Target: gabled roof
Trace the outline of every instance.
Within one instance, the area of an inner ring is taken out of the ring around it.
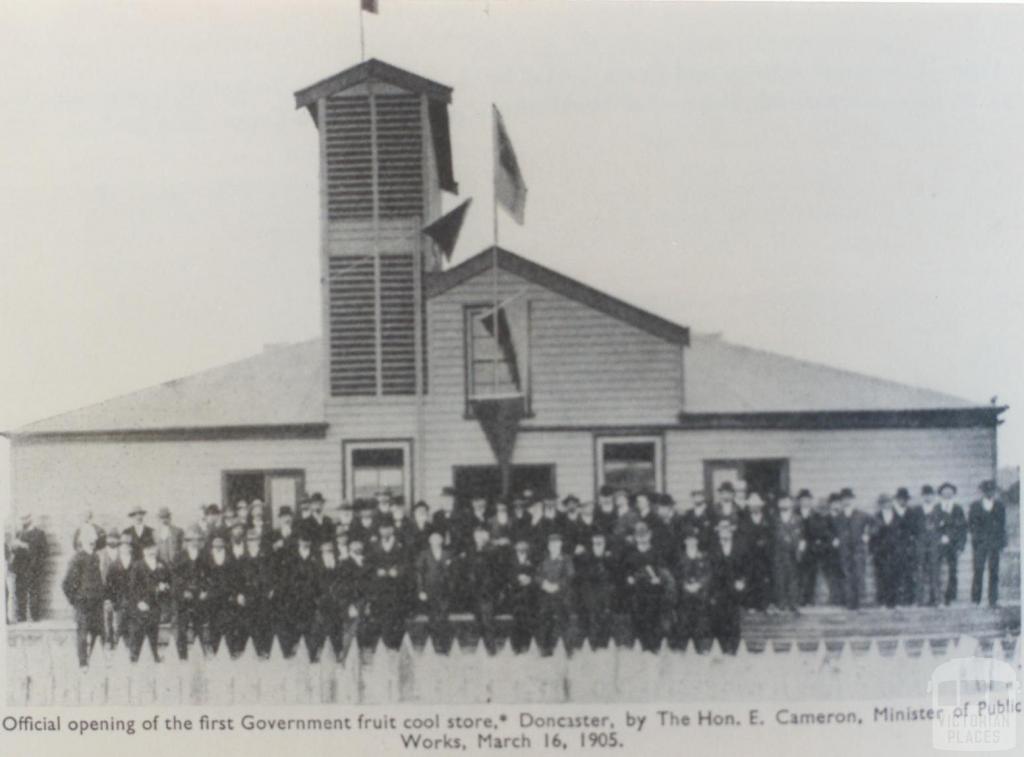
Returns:
[[[716,335],[694,334],[684,357],[685,413],[714,413],[777,412],[948,409],[978,407],[976,403],[951,395],[831,367],[729,342]]]
[[[238,427],[297,430],[300,426],[325,425],[321,368],[320,339],[296,344],[270,348],[258,355],[30,424],[13,431],[12,436],[140,431],[214,430]]]
[[[424,94],[429,98],[447,104],[451,103],[452,88],[379,60],[373,58],[344,70],[296,92],[295,96],[296,108],[309,107],[315,104],[319,98],[328,96],[366,82],[371,79],[386,82],[412,92]]]
[[[498,248],[498,264],[500,268],[518,276],[668,341],[685,346],[689,343],[689,330],[684,327],[593,288],[562,274],[533,262],[502,248]],[[493,263],[493,248],[488,248],[451,269],[442,272],[428,274],[425,278],[425,290],[428,298],[437,296],[490,269]]]

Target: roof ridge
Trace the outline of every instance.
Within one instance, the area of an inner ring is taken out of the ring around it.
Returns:
[[[974,400],[963,397],[928,387],[875,376],[855,370],[836,366],[815,360],[807,359],[744,344],[729,340],[715,334],[721,332],[691,332],[693,337],[708,343],[723,344],[732,349],[783,360],[833,372],[862,380],[879,385],[928,392],[979,407],[986,407],[986,403],[978,403]]]

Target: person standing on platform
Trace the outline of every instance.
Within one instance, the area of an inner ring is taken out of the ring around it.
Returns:
[[[30,514],[24,514],[21,519],[21,527],[12,541],[13,554],[11,560],[12,569],[15,575],[15,593],[16,615],[18,622],[41,620],[45,573],[49,550],[48,541],[43,531],[35,525]]]
[[[311,660],[315,657],[315,641],[312,634],[317,602],[317,581],[319,566],[317,557],[313,554],[309,532],[304,530],[297,533],[297,549],[281,563],[282,574],[279,578],[279,589],[275,589],[275,599],[278,603],[279,639],[285,658],[293,657],[301,640],[305,641],[308,655]]]
[[[273,598],[272,556],[264,550],[265,538],[254,526],[246,532],[246,559],[235,568],[240,571],[241,590],[246,600],[242,614],[245,622],[246,635],[252,639],[255,652],[262,659],[269,657],[272,645],[274,627],[272,602]]]
[[[947,576],[943,599],[947,606],[958,598],[958,562],[967,542],[968,530],[967,518],[962,507],[954,500],[958,490],[952,483],[946,482],[939,487],[940,502],[944,515],[942,531],[940,538],[940,559],[946,567]]]
[[[899,600],[900,584],[900,571],[904,569],[904,546],[899,517],[895,514],[891,498],[883,493],[878,500],[879,511],[872,529],[871,544],[874,565],[878,604],[888,608],[895,608]]]
[[[721,521],[718,525],[718,541],[711,555],[711,631],[725,654],[735,654],[739,646],[741,630],[741,609],[747,586],[747,558],[734,536],[734,527],[727,521]]]
[[[158,512],[158,524],[154,531],[154,537],[158,547],[158,557],[165,565],[170,566],[175,564],[182,549],[184,534],[183,530],[172,523],[171,511],[166,507],[161,507]]]
[[[348,554],[340,563],[339,587],[343,594],[342,603],[347,606],[346,615],[343,627],[343,643],[339,651],[339,657],[347,652],[354,638],[360,647],[369,647],[373,640],[367,632],[365,620],[367,616],[369,597],[373,580],[372,568],[367,561],[363,542],[358,537],[350,537],[347,546]]]
[[[799,613],[800,588],[798,567],[806,547],[803,534],[803,527],[800,516],[795,512],[793,500],[788,495],[782,495],[777,502],[779,512],[774,525],[773,552],[773,579],[777,607],[795,613]]]
[[[531,557],[531,543],[528,537],[520,536],[515,542],[513,559],[509,567],[508,586],[509,605],[512,616],[512,627],[510,633],[510,643],[513,651],[518,654],[526,651],[533,636],[537,618],[538,590],[535,580],[535,567]]]
[[[122,540],[127,540],[132,549],[132,559],[137,562],[142,556],[144,545],[151,542],[155,543],[155,536],[152,528],[145,524],[146,509],[137,506],[128,513],[133,523],[122,532]]]
[[[113,649],[122,638],[129,644],[130,642],[129,578],[131,569],[133,564],[131,544],[126,540],[121,540],[118,545],[118,560],[109,566],[105,583],[105,606],[109,604],[111,611],[110,635],[107,640],[108,647]]]
[[[594,649],[607,648],[611,637],[613,601],[619,571],[616,556],[608,550],[606,533],[595,529],[590,535],[590,545],[574,556],[574,569],[577,585],[576,595],[581,639],[587,639]]]
[[[802,518],[806,545],[800,564],[801,584],[801,604],[805,606],[815,605],[817,582],[819,573],[831,584],[830,568],[834,563],[834,555],[836,535],[833,531],[833,524],[829,514],[829,501],[822,499],[816,506],[810,490],[802,489],[797,496],[797,508]]]
[[[175,642],[179,659],[183,660],[187,659],[189,646],[197,636],[205,644],[206,638],[206,626],[205,607],[207,596],[207,579],[206,562],[201,551],[203,537],[200,529],[196,528],[185,534],[183,551],[171,568],[172,601],[175,631]]]
[[[924,514],[920,507],[910,503],[911,498],[908,490],[904,487],[900,487],[895,494],[893,509],[898,523],[899,543],[898,549],[900,564],[896,577],[897,583],[897,604],[903,606],[911,606],[915,604],[918,588],[920,561],[920,543],[922,538]]]
[[[82,669],[87,668],[90,656],[95,642],[103,636],[103,616],[104,586],[100,570],[99,557],[95,552],[97,536],[95,530],[80,532],[79,548],[71,560],[62,585],[63,591],[73,609],[76,628],[76,646],[79,664]]]
[[[765,612],[773,602],[773,565],[774,527],[765,511],[764,500],[754,491],[746,499],[747,508],[740,517],[735,537],[737,542],[741,544],[746,558],[747,571],[746,582],[747,587],[743,601],[744,606],[749,610]]]
[[[148,640],[154,661],[159,662],[158,638],[162,604],[170,599],[170,575],[168,569],[157,558],[157,546],[151,535],[141,541],[142,559],[134,563],[129,573],[128,591],[131,632],[130,643],[130,655],[132,663],[138,661],[144,641]]]
[[[663,635],[662,623],[666,598],[671,595],[671,580],[668,572],[651,546],[650,531],[646,524],[637,523],[634,532],[634,544],[628,547],[623,559],[623,572],[625,583],[624,593],[631,598],[630,614],[633,636],[639,640],[644,651],[657,652]]]
[[[103,616],[104,631],[103,636],[103,645],[111,649],[116,641],[117,635],[114,623],[114,607],[107,595],[106,588],[111,567],[117,562],[120,544],[120,529],[108,529],[104,539],[104,546],[98,553],[100,569],[104,587]]]
[[[207,626],[204,645],[209,653],[217,654],[223,639],[231,652],[231,637],[237,622],[238,607],[236,600],[238,592],[237,574],[229,557],[224,537],[217,533],[211,540],[205,574],[206,598],[203,609]]]
[[[538,643],[542,655],[550,655],[559,639],[564,639],[568,624],[571,599],[571,591],[574,573],[571,559],[563,554],[563,541],[560,532],[554,531],[548,534],[548,552],[538,566],[535,579],[539,590],[538,625]]]
[[[839,541],[838,547],[840,568],[843,582],[842,601],[847,609],[856,610],[860,608],[864,592],[868,548],[870,543],[872,528],[871,518],[857,507],[854,492],[849,488],[843,488],[839,494],[841,509],[834,520]]]
[[[453,565],[452,557],[449,551],[444,548],[444,535],[440,530],[431,529],[428,539],[428,546],[416,557],[415,570],[418,602],[424,607],[427,617],[427,630],[436,651],[443,654],[447,654],[451,644],[451,632],[449,620]]]
[[[941,557],[942,547],[941,538],[944,530],[945,516],[940,503],[936,498],[933,487],[925,484],[921,491],[922,509],[923,513],[921,534],[918,543],[918,562],[919,568],[917,605],[933,607],[938,605],[942,598],[941,581]]]
[[[672,649],[683,650],[689,641],[697,651],[705,651],[712,632],[711,624],[713,619],[711,610],[712,588],[712,565],[707,554],[701,550],[698,532],[691,530],[684,537],[684,547],[675,567],[675,588],[676,592],[675,613],[670,642]],[[731,531],[732,525],[727,517],[718,522],[718,529]],[[716,544],[709,547],[715,549]]]
[[[486,522],[475,522],[472,534],[473,544],[462,556],[463,577],[462,585],[467,593],[470,604],[470,609],[476,620],[478,633],[488,653],[493,654],[496,641],[495,606],[499,599],[500,587],[500,554],[493,549],[489,542],[489,531]]]
[[[973,572],[971,594],[971,600],[976,606],[981,602],[984,577],[987,567],[988,575],[988,605],[995,608],[998,604],[999,572],[1000,552],[1007,544],[1005,507],[996,495],[996,487],[994,481],[988,480],[980,485],[981,498],[970,505],[968,519],[973,555]]]
[[[403,552],[394,535],[393,524],[389,515],[380,520],[378,531],[379,537],[370,554],[370,558],[374,579],[370,604],[370,613],[375,629],[387,648],[394,650],[399,649],[405,633],[405,625],[408,612],[408,597],[406,591],[409,567]]]

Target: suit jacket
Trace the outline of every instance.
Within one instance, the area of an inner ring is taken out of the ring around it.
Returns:
[[[992,509],[986,512],[980,499],[970,505],[968,519],[973,549],[990,549],[1001,550],[1007,543],[1005,519],[1005,508],[1001,500],[994,500]]]
[[[172,566],[176,561],[183,548],[184,533],[182,529],[173,525],[169,525],[166,533],[161,535],[156,530],[154,533],[158,550],[156,555],[165,565]]]
[[[427,602],[447,601],[451,587],[452,559],[451,554],[446,550],[442,548],[439,558],[435,557],[431,550],[427,548],[419,554],[416,560],[415,569],[417,592],[427,594]]]
[[[954,556],[963,550],[966,544],[969,527],[963,508],[954,502],[948,512],[944,510],[945,517],[941,531],[941,534],[947,537],[947,543],[941,548],[947,556]]]
[[[872,531],[872,520],[870,516],[857,509],[853,509],[848,516],[845,511],[839,512],[834,518],[835,530],[840,542],[839,547],[840,560],[848,562],[866,554],[868,543],[864,541],[865,533],[870,538]]]
[[[155,541],[154,533],[152,528],[148,526],[143,526],[141,532],[136,531],[133,525],[122,531],[122,538],[128,540],[132,547],[132,554],[133,560],[141,560],[143,551],[143,542]]]
[[[62,589],[69,602],[76,608],[85,609],[101,605],[104,598],[104,586],[101,574],[98,555],[79,551],[71,559],[67,573],[62,584]]]
[[[154,568],[150,568],[143,559],[132,565],[128,578],[129,612],[136,617],[150,621],[159,621],[161,603],[170,597],[170,574],[166,566],[157,560]],[[140,602],[145,602],[148,608],[144,610],[139,607]]]
[[[105,598],[112,603],[115,609],[122,610],[127,608],[129,600],[129,576],[132,565],[126,566],[118,560],[111,563],[107,573],[105,584]]]

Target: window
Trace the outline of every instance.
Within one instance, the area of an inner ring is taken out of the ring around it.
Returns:
[[[737,460],[704,460],[704,489],[709,502],[714,500],[715,493],[721,484],[728,482],[734,485],[741,479],[745,482],[748,492],[755,492],[768,501],[775,501],[781,493],[789,490],[789,459],[739,459]]]
[[[498,309],[497,330],[496,336],[492,305],[467,306],[465,313],[467,399],[475,399],[526,395],[528,382],[528,303],[519,295],[508,300]]]
[[[222,475],[222,504],[236,503],[240,500],[251,502],[255,499],[260,499],[270,507],[275,514],[278,507],[287,506],[294,507],[305,492],[305,471],[297,469],[284,469],[280,470],[251,470],[225,471]]]
[[[373,497],[379,492],[388,492],[392,497],[400,498],[407,503],[412,501],[411,478],[411,441],[381,441],[377,442],[344,442],[345,482],[345,499],[350,502]]]
[[[598,488],[607,485],[633,493],[644,491],[663,491],[662,439],[658,437],[604,437],[596,439],[597,451]]]

